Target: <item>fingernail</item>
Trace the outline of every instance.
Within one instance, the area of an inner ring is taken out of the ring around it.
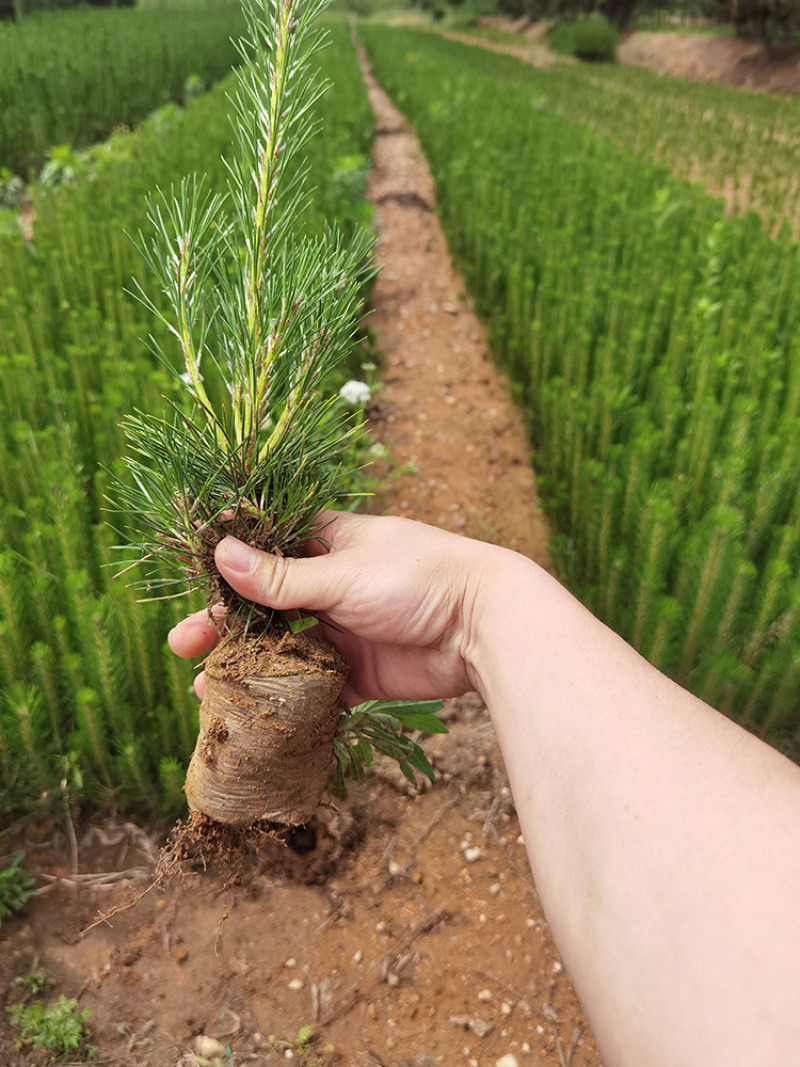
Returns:
[[[217,561],[227,569],[241,575],[248,575],[254,570],[257,559],[257,551],[236,538],[228,536],[221,542],[216,551]]]

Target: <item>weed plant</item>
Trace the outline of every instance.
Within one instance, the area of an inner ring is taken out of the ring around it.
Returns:
[[[2,920],[17,911],[21,910],[30,899],[37,894],[33,886],[33,876],[21,864],[24,857],[24,851],[18,851],[7,866],[0,871],[0,925]]]
[[[453,249],[529,416],[548,510],[558,533],[553,543],[564,577],[591,608],[661,668],[703,697],[784,747],[800,743],[800,306],[794,298],[800,281],[800,261],[787,231],[770,241],[757,214],[727,220],[718,200],[542,107],[539,76],[513,60],[411,32],[366,25],[361,29],[377,73],[412,120],[432,163],[442,217]]]
[[[20,1032],[16,1043],[21,1047],[27,1046],[32,1049],[49,1053],[52,1058],[63,1060],[68,1056],[72,1062],[85,1060],[89,1052],[86,1042],[89,1032],[86,1024],[90,1013],[89,1009],[79,1009],[76,1000],[67,998],[62,994],[53,1005],[45,1008],[39,1000],[29,1004],[14,1005],[7,1008],[11,1023]]]
[[[224,189],[226,173],[220,159],[231,143],[226,83],[179,109],[159,111],[135,133],[119,133],[93,180],[38,199],[33,251],[20,234],[0,237],[0,617],[0,791],[3,809],[53,804],[67,787],[71,797],[171,813],[183,807],[182,781],[198,730],[190,668],[167,651],[164,636],[188,607],[170,600],[141,605],[123,580],[112,581],[111,545],[117,538],[108,527],[104,502],[111,474],[124,478],[122,415],[132,409],[158,411],[179,396],[179,382],[143,347],[142,337],[165,343],[168,334],[158,319],[124,292],[135,279],[149,285],[141,259],[127,236],[145,226],[145,197],[155,187],[167,190],[189,172],[206,172],[209,191]],[[324,77],[335,77],[335,89],[318,103],[324,131],[306,145],[316,188],[302,219],[303,233],[320,232],[326,220],[339,218],[349,233],[369,217],[362,197],[373,119],[345,26],[331,25],[331,45],[316,57]],[[346,379],[360,376],[357,361],[324,385],[334,395]],[[363,451],[347,460],[357,467],[363,462]]]

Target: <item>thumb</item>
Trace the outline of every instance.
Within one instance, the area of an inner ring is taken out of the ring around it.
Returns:
[[[294,559],[275,556],[256,549],[229,535],[222,540],[215,550],[215,562],[222,576],[242,597],[281,611],[304,608],[327,612],[338,600],[325,577],[330,578],[330,570],[324,567],[332,561],[332,557],[326,556]]]

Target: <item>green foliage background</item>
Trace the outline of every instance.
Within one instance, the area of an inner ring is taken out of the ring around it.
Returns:
[[[177,397],[174,380],[141,342],[151,333],[170,346],[155,318],[123,291],[133,277],[150,287],[138,255],[126,235],[145,223],[145,196],[157,186],[167,189],[189,172],[208,172],[210,188],[224,189],[225,173],[221,159],[230,143],[225,82],[180,110],[170,106],[152,115],[134,134],[117,133],[89,179],[37,199],[33,248],[16,232],[0,236],[0,686],[0,794],[6,810],[55,802],[66,785],[72,797],[91,796],[106,806],[121,805],[165,812],[181,806],[184,768],[195,742],[197,712],[189,667],[167,652],[165,634],[191,605],[184,601],[140,604],[123,579],[112,580],[113,534],[104,510],[109,470],[123,478],[121,415],[135,408],[156,413]],[[345,25],[331,23],[332,43],[317,60],[336,86],[318,105],[324,129],[307,147],[316,192],[302,222],[309,232],[320,230],[325,219],[339,218],[347,228],[364,224],[363,185],[374,124]]]
[[[550,111],[540,92],[548,77],[516,61],[419,33],[366,25],[361,30],[377,74],[413,122],[434,170],[441,215],[452,246],[530,420],[548,512],[558,531],[554,546],[563,575],[589,606],[661,668],[700,695],[787,748],[800,741],[800,308],[796,300],[800,263],[787,229],[771,241],[754,212],[740,219],[725,219],[721,203],[658,167]]]

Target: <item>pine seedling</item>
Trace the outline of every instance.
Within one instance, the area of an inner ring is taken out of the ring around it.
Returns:
[[[297,556],[309,539],[325,540],[317,515],[353,493],[348,453],[361,430],[335,395],[325,396],[326,379],[352,352],[364,286],[371,274],[371,235],[361,230],[348,243],[334,228],[308,238],[298,233],[308,198],[302,150],[315,128],[313,108],[324,88],[310,62],[325,40],[314,24],[326,0],[245,0],[246,36],[237,44],[244,62],[231,97],[233,136],[226,195],[211,194],[197,176],[148,203],[149,234],[139,233],[136,244],[162,296],[155,299],[137,282],[137,295],[171,336],[174,351],[151,336],[150,348],[180,381],[184,397],[167,416],[136,412],[126,418],[128,482],[118,482],[115,502],[136,531],[125,568],[150,598],[171,597],[199,587],[210,605],[221,601],[227,609],[224,639],[206,663],[206,694],[200,713],[200,736],[187,774],[186,793],[192,811],[232,827],[307,823],[320,800],[342,711],[339,695],[348,669],[334,645],[301,632],[303,622],[240,599],[215,570],[214,548],[228,534],[278,556]]]

